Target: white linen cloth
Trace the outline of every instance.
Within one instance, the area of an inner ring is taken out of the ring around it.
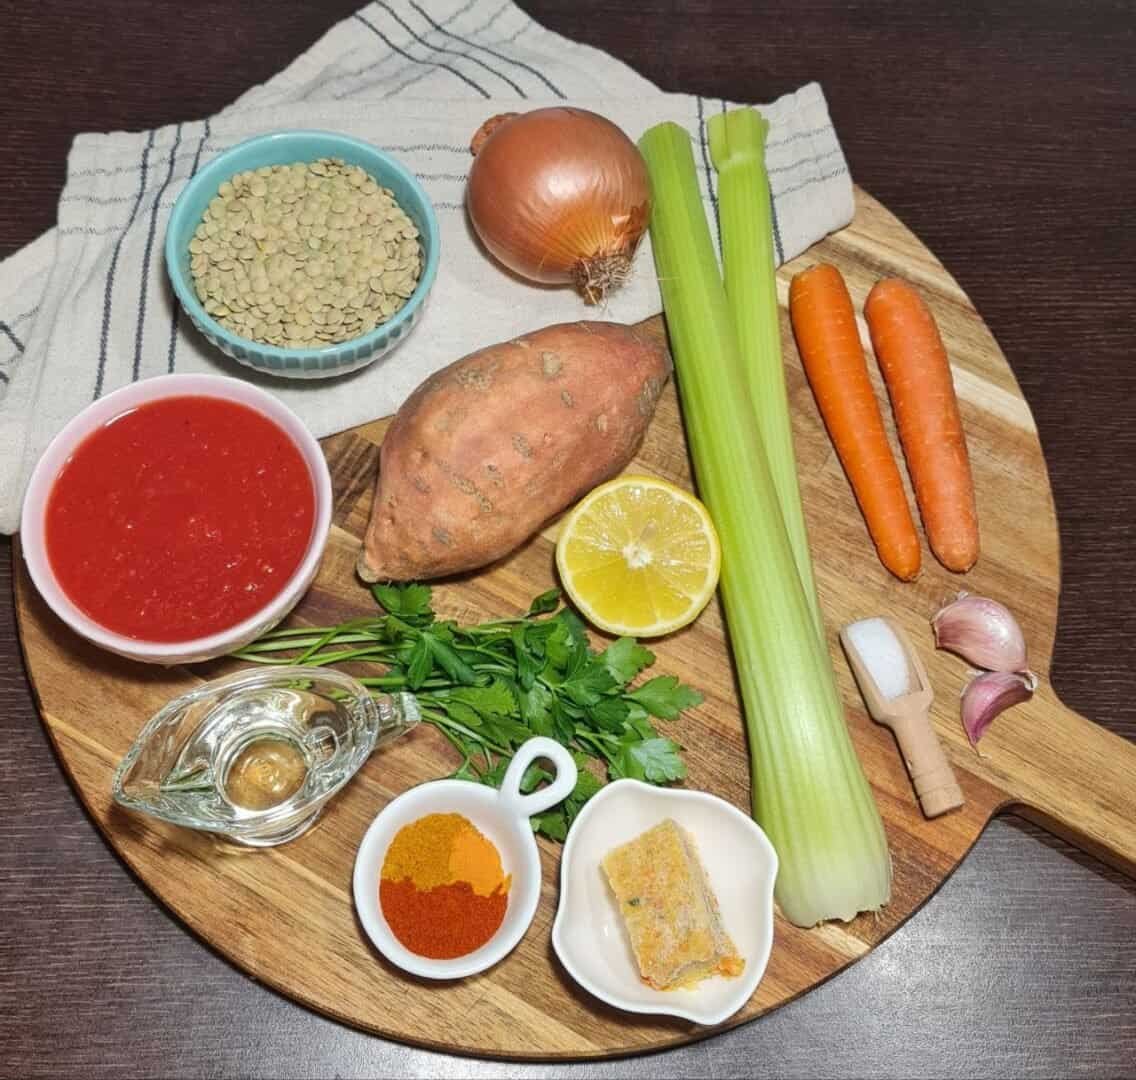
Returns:
[[[689,129],[708,211],[716,211],[716,180],[705,145],[705,119],[727,103],[698,96],[664,94],[619,60],[542,28],[509,0],[376,0],[338,24],[271,81],[250,90],[219,115],[147,131],[81,134],[72,145],[56,228],[0,263],[0,531],[15,532],[24,485],[41,451],[66,421],[97,397],[131,381],[173,371],[210,371],[256,380],[281,397],[320,438],[392,412],[427,374],[471,351],[547,324],[585,317],[635,322],[662,310],[648,241],[641,244],[631,281],[602,308],[587,308],[571,290],[531,287],[504,272],[476,246],[462,207],[470,138],[483,120],[497,112],[569,103],[603,113],[637,140],[650,125],[670,119]],[[419,326],[398,348],[358,373],[327,380],[293,381],[256,374],[211,347],[179,310],[166,278],[162,248],[169,211],[189,177],[215,154],[257,133],[295,127],[334,129],[367,140],[396,156],[418,175],[436,208],[442,233],[439,275]],[[767,158],[774,203],[775,240],[779,262],[788,259],[853,218],[852,182],[819,85],[810,84],[760,109],[771,123]]]

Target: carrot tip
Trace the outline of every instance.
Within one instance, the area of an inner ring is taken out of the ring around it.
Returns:
[[[913,566],[909,561],[899,561],[893,558],[887,560],[881,556],[881,563],[891,574],[900,580],[906,582],[914,581],[919,576],[921,568],[921,561],[916,559]]]

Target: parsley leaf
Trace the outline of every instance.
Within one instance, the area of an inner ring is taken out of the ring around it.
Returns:
[[[563,609],[551,620],[553,628],[546,641],[544,654],[548,665],[543,675],[549,682],[559,675],[559,681],[573,677],[587,663],[589,652],[586,633],[580,618],[568,609]]]
[[[519,786],[522,794],[530,794],[543,783],[552,781],[554,776],[535,763],[526,770]]]
[[[627,701],[619,697],[604,697],[588,709],[588,716],[596,727],[615,733],[621,732],[629,717],[630,707]],[[653,729],[650,734],[654,734]]]
[[[672,740],[660,737],[643,740],[632,732],[619,741],[618,750],[609,762],[609,770],[615,778],[629,778],[659,784],[684,778],[686,774],[685,766],[679,755],[680,748]]]
[[[579,768],[577,782],[573,791],[567,798],[566,802],[579,808],[602,789],[604,783],[586,768],[586,759],[581,755],[577,755],[577,763]]]
[[[530,605],[527,614],[530,617],[555,611],[559,605],[561,594],[559,588],[553,588],[536,597]]]
[[[496,679],[487,686],[475,686],[459,687],[449,691],[447,695],[449,699],[463,702],[475,709],[481,714],[487,716],[512,716],[517,710],[516,698],[508,685],[500,679]]]
[[[520,691],[519,697],[521,717],[536,734],[550,737],[554,735],[554,729],[552,715],[553,695],[542,683],[535,683],[530,689]]]
[[[572,745],[576,737],[576,719],[564,708],[560,699],[553,697],[550,711],[553,727],[553,736],[567,746]]]
[[[542,668],[542,658],[535,655],[530,649],[527,642],[526,630],[524,626],[519,625],[512,628],[510,632],[510,640],[514,655],[517,669],[517,680],[524,691],[532,688]]]
[[[654,677],[627,696],[644,707],[650,715],[666,720],[674,720],[682,710],[700,703],[703,699],[699,692],[679,682],[678,678],[672,675]]]
[[[654,737],[657,732],[649,717],[648,713],[639,703],[628,698],[623,698],[628,707],[626,719],[627,726],[645,739]]]
[[[433,668],[433,655],[428,646],[426,638],[420,636],[411,648],[404,662],[407,668],[406,675],[410,689],[415,690],[420,688],[428,677]]]
[[[534,816],[530,820],[531,826],[534,832],[543,835],[552,840],[562,842],[567,838],[568,824],[564,811],[560,809],[554,809]]]
[[[668,738],[656,737],[632,744],[626,749],[641,768],[646,779],[652,783],[659,784],[683,779],[686,775],[686,767],[679,755],[680,746]]]
[[[562,683],[561,690],[575,703],[581,706],[589,706],[595,704],[608,691],[616,687],[616,681],[606,667],[594,661],[586,664],[575,674]]]
[[[626,686],[645,668],[654,663],[655,657],[650,650],[638,644],[633,638],[621,637],[606,648],[600,656],[604,665],[620,686]]]
[[[428,586],[416,583],[402,584],[389,583],[372,585],[372,592],[378,604],[389,613],[413,625],[427,624],[433,621],[434,615],[431,606],[432,589]]]
[[[462,701],[453,699],[448,695],[439,695],[435,699],[452,719],[467,727],[477,729],[482,727],[482,718],[476,710]]]
[[[473,684],[478,680],[475,673],[452,646],[435,633],[427,632],[423,637],[438,667],[453,680],[462,684]]]

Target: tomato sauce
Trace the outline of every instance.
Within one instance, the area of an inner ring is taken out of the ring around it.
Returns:
[[[315,492],[309,469],[298,447],[279,425],[248,406],[213,397],[190,395],[157,399],[117,416],[80,443],[61,470],[49,495],[45,524],[46,551],[53,573],[65,593],[87,616],[112,632],[148,642],[183,642],[224,630],[253,615],[279,594],[306,554],[315,521]]]

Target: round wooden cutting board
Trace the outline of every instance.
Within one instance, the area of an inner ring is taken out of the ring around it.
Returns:
[[[945,572],[924,548],[924,571],[914,584],[899,583],[881,567],[799,365],[786,311],[782,328],[801,484],[832,655],[856,746],[885,821],[894,865],[893,900],[882,913],[806,931],[778,919],[770,965],[754,997],[728,1024],[749,1020],[807,991],[871,949],[921,906],[965,856],[993,814],[1014,804],[1115,865],[1136,871],[1136,748],[1060,705],[1047,682],[1060,591],[1058,537],[1047,473],[1030,411],[998,346],[959,286],[912,233],[871,197],[859,191],[854,223],[780,270],[778,288],[784,306],[792,273],[823,259],[843,270],[858,312],[871,285],[882,276],[900,274],[918,286],[936,316],[952,360],[974,470],[982,535],[982,558],[965,578]],[[438,1049],[487,1055],[547,1059],[627,1054],[684,1043],[706,1032],[686,1022],[624,1014],[604,1005],[573,983],[552,954],[549,934],[557,900],[559,846],[541,841],[544,882],[538,914],[520,947],[490,972],[451,985],[407,978],[372,951],[355,919],[351,897],[352,859],[367,825],[387,800],[414,784],[445,775],[459,763],[446,742],[428,725],[375,754],[311,833],[278,849],[251,851],[123,811],[110,798],[111,773],[145,720],[175,694],[235,666],[225,662],[169,671],[122,661],[79,640],[44,607],[19,563],[17,606],[26,661],[44,721],[67,772],[101,831],[141,879],[200,936],[256,979],[325,1014],[394,1039]],[[934,821],[923,820],[891,734],[866,718],[835,633],[854,618],[885,613],[898,617],[921,650],[937,692],[933,720],[966,794],[965,808]],[[968,676],[965,662],[934,650],[927,618],[961,589],[1002,599],[1019,615],[1041,685],[1034,698],[996,720],[975,754],[960,727],[958,698]],[[706,701],[668,729],[686,749],[690,787],[711,791],[743,809],[749,806],[748,760],[720,611],[715,601],[692,627],[654,644],[657,673],[676,673],[704,691]],[[325,440],[338,502],[320,577],[292,620],[324,625],[374,610],[353,570],[368,515],[384,421]],[[471,622],[518,613],[553,582],[554,525],[492,570],[436,586],[435,605],[442,616]],[[690,487],[690,471],[673,385],[664,395],[633,470],[654,473]],[[878,381],[876,388],[890,425],[890,410]]]

